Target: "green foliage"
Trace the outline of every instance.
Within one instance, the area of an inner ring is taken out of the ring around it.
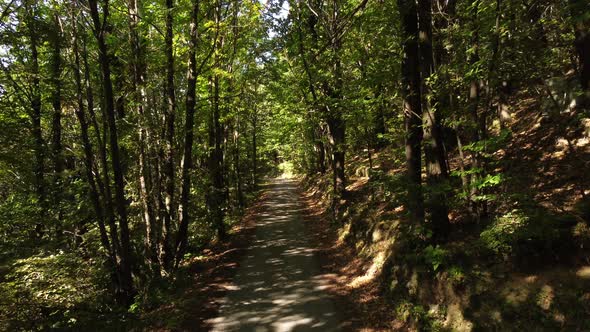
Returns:
[[[427,310],[424,306],[407,301],[400,301],[396,307],[396,312],[397,318],[409,323],[419,331],[434,331],[441,332],[450,330],[443,326],[441,313],[431,310]]]
[[[108,283],[106,273],[97,261],[81,259],[77,253],[69,253],[60,252],[53,254],[43,254],[17,260],[10,267],[10,273],[4,277],[4,281],[0,283],[0,292],[3,296],[3,304],[0,308],[0,330],[11,330],[30,329],[35,330],[64,329],[91,323],[94,318],[101,312],[109,312],[105,306],[108,295],[104,286]]]
[[[542,211],[534,210],[526,212],[522,210],[517,209],[495,219],[486,229],[481,232],[479,241],[483,247],[497,257],[504,260],[517,257],[526,257],[530,261],[535,261],[536,258],[554,259],[554,255],[560,255],[560,249],[567,248],[571,245],[571,237],[567,227],[570,223],[566,220],[559,219]]]
[[[467,277],[466,273],[462,267],[454,265],[455,266],[451,266],[448,270],[448,275],[449,279],[453,284],[458,285],[465,283]]]
[[[480,234],[480,239],[485,248],[504,258],[508,258],[512,254],[514,249],[513,247],[523,235],[526,236],[526,230],[530,219],[520,211],[514,210],[505,215],[498,218]]]
[[[583,222],[578,222],[572,229],[572,233],[574,240],[578,247],[586,252],[590,252],[590,227],[587,223]]]
[[[449,257],[449,253],[446,249],[442,248],[438,245],[434,246],[430,245],[423,249],[422,256],[427,264],[431,267],[433,271],[437,271],[440,266],[447,263]]]
[[[411,185],[407,177],[402,174],[396,174],[392,175],[377,169],[375,169],[370,171],[370,184],[373,189],[379,191],[387,200],[400,204],[405,204],[406,198],[404,194]]]

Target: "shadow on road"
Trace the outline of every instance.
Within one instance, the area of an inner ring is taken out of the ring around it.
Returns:
[[[257,216],[255,238],[238,270],[233,283],[221,305],[218,317],[209,321],[213,331],[336,331],[341,329],[339,317],[329,296],[325,291],[327,280],[322,275],[312,247],[306,237],[301,215],[304,209],[299,199],[295,182],[282,179],[275,179],[267,187],[268,197],[262,213]]]

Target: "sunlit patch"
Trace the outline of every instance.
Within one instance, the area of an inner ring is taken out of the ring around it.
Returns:
[[[565,151],[566,150],[570,147],[570,142],[566,139],[561,137],[556,139],[555,148],[561,151]]]
[[[548,285],[544,285],[541,289],[537,297],[537,305],[543,309],[545,310],[549,310],[553,302],[554,297],[555,297],[553,288],[552,287]]]
[[[298,326],[309,326],[313,322],[312,318],[297,316],[292,317],[287,317],[287,319],[277,322],[273,324],[274,329],[272,330],[279,332],[286,331],[292,331],[296,330]]]
[[[560,312],[555,312],[554,311],[553,316],[554,321],[559,322],[557,323],[564,324],[566,322],[566,318],[564,314]]]
[[[581,268],[576,272],[576,276],[577,276],[584,279],[590,279],[590,266],[585,266]]]
[[[579,148],[581,148],[586,147],[589,143],[590,145],[590,139],[587,137],[582,137],[584,138],[577,139],[575,142],[575,146]]]
[[[460,304],[455,303],[448,305],[447,312],[446,320],[444,325],[450,327],[456,331],[472,331],[473,327],[473,323],[465,318]]]
[[[350,233],[351,227],[351,223],[346,223],[340,230],[338,236],[338,242],[343,242],[347,237]]]
[[[517,305],[521,304],[526,301],[526,300],[530,293],[529,289],[520,285],[514,285],[514,286],[504,290],[502,293],[507,303],[515,305]]]
[[[355,181],[348,185],[346,189],[349,191],[355,191],[357,190],[366,184],[367,184],[369,179],[368,176],[364,176],[366,177],[357,178],[356,181]]]
[[[234,284],[230,285],[224,285],[224,287],[222,287],[229,291],[235,291],[240,289],[241,288],[236,285],[232,285]]]
[[[383,265],[385,261],[385,257],[386,253],[383,251],[376,255],[376,256],[373,260],[372,264],[365,274],[357,277],[352,280],[349,285],[350,287],[355,288],[361,287],[373,281],[376,277],[380,275]]]

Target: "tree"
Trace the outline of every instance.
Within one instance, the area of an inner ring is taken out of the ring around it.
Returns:
[[[441,127],[441,111],[436,109],[436,97],[432,94],[429,81],[435,71],[433,48],[432,17],[432,2],[428,0],[419,0],[418,4],[419,28],[419,46],[421,74],[421,93],[422,102],[424,151],[427,176],[427,181],[431,191],[427,206],[430,211],[433,230],[436,237],[447,237],[449,230],[448,211],[444,186],[448,179],[448,174]]]
[[[405,146],[408,178],[410,183],[408,191],[408,208],[412,221],[416,223],[424,222],[424,212],[422,188],[421,183],[421,144],[423,136],[422,126],[420,83],[419,53],[418,42],[418,17],[416,4],[412,1],[402,0],[398,0],[398,6],[400,11],[402,31],[402,40],[403,58],[401,71],[402,73],[402,79],[403,107],[406,137]]]
[[[102,20],[99,14],[97,0],[88,0],[90,12],[94,26],[94,32],[99,48],[99,61],[102,73],[104,108],[105,115],[107,120],[108,128],[110,152],[115,186],[115,204],[118,215],[120,232],[120,241],[117,237],[110,239],[115,245],[116,250],[120,262],[117,267],[119,280],[118,290],[120,301],[129,304],[135,292],[131,274],[132,267],[130,247],[130,241],[127,214],[127,203],[124,191],[124,182],[119,149],[119,145],[117,127],[115,119],[115,112],[113,90],[111,78],[111,66],[106,39],[110,32],[110,26],[108,25],[109,9],[109,0],[102,1]],[[111,225],[111,232],[116,236],[116,229],[113,222]],[[107,178],[105,182],[109,182]]]
[[[191,183],[191,178],[194,132],[194,122],[196,98],[196,91],[197,75],[196,50],[198,46],[198,40],[199,12],[200,0],[195,0],[191,16],[189,39],[189,48],[187,78],[187,84],[186,107],[184,137],[184,150],[182,168],[182,180],[181,197],[179,207],[179,228],[175,246],[175,265],[178,266],[185,252],[188,240],[189,210]]]

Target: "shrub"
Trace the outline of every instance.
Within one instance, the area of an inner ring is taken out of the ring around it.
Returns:
[[[541,211],[533,211],[526,213],[521,210],[516,209],[494,220],[480,235],[480,243],[483,247],[496,256],[505,260],[518,257],[525,258],[530,261],[536,258],[556,258],[558,255],[562,246],[567,246],[571,244],[566,238],[569,233],[566,228],[570,224],[560,219]]]
[[[95,317],[98,310],[97,303],[104,303],[105,292],[99,287],[104,284],[104,280],[99,279],[104,276],[98,265],[91,261],[81,259],[78,255],[60,252],[52,255],[39,255],[15,261],[12,265],[11,271],[0,285],[3,304],[0,308],[0,330],[39,330],[72,328],[84,320]]]

